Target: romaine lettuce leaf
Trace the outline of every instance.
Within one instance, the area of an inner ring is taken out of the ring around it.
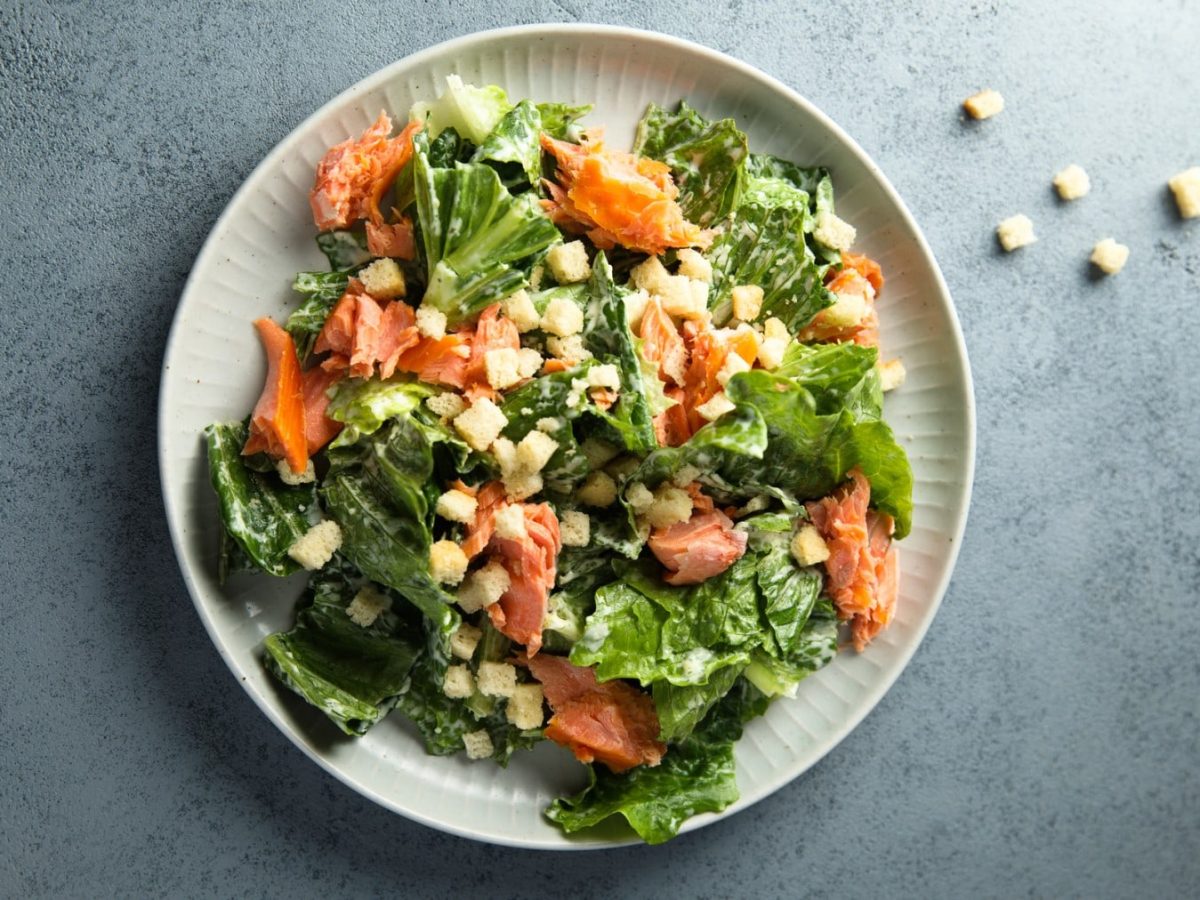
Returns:
[[[240,423],[211,424],[205,430],[209,476],[218,498],[224,536],[237,544],[247,560],[266,573],[285,577],[301,568],[286,552],[296,540],[305,534],[319,512],[313,484],[288,486],[272,475],[251,470],[241,452],[247,438],[247,427]]]
[[[814,568],[797,566],[786,544],[768,547],[760,558],[757,571],[757,583],[763,602],[763,614],[768,626],[770,639],[767,643],[774,656],[787,657],[798,649],[802,642],[801,635],[819,597],[823,583],[821,575]]]
[[[403,621],[395,612],[385,610],[373,624],[364,628],[351,620],[345,610],[366,579],[352,576],[344,565],[335,564],[313,575],[292,630],[269,635],[264,642],[267,668],[286,685],[325,714],[346,734],[363,734],[393,707],[404,688],[411,668],[421,652],[421,629]]]
[[[504,90],[495,84],[479,87],[464,83],[458,75],[448,75],[446,81],[446,90],[433,102],[422,101],[414,104],[410,111],[410,120],[425,120],[427,132],[435,139],[446,128],[454,128],[458,134],[477,145],[482,143],[512,106]]]
[[[367,248],[365,229],[360,227],[352,230],[337,230],[320,233],[315,239],[319,248],[329,261],[331,270],[351,270],[370,261],[373,257]]]
[[[780,365],[773,371],[776,375],[788,378],[808,390],[813,396],[819,414],[825,415],[848,409],[860,420],[878,419],[882,411],[882,391],[875,365],[879,354],[875,348],[848,343],[815,344],[811,345],[793,342],[789,346]]]
[[[514,197],[506,190],[494,168],[482,163],[457,163],[453,169],[430,166],[426,136],[419,132],[414,138],[413,172],[418,218],[429,278],[423,302],[445,312],[451,325],[473,317],[486,306],[527,285],[527,276],[521,265],[549,246],[560,241],[562,236],[543,211],[535,194],[529,191]]]
[[[428,573],[432,510],[438,491],[433,481],[433,447],[425,430],[409,417],[396,419],[372,436],[350,446],[330,451],[330,470],[320,489],[328,514],[340,524],[343,536],[341,552],[366,576],[393,589],[420,610],[433,623],[441,638],[445,641],[461,621],[448,596]]]
[[[605,423],[609,441],[637,455],[645,454],[658,447],[654,429],[640,358],[635,348],[633,335],[628,326],[623,289],[614,283],[611,268],[603,251],[593,261],[584,319],[583,344],[600,362],[615,364],[622,378],[619,399],[608,412],[595,411],[598,418]]]
[[[555,800],[545,815],[569,834],[598,824],[611,816],[621,815],[643,840],[650,844],[660,844],[675,836],[683,822],[697,813],[722,810],[739,797],[734,773],[733,744],[741,735],[743,723],[765,711],[767,699],[750,684],[740,680],[689,738],[672,748],[658,767],[640,766],[618,775],[599,767],[590,767],[590,785],[577,796]]]
[[[537,107],[542,123],[542,131],[559,140],[575,140],[578,127],[575,122],[593,110],[592,104],[573,106],[562,103],[538,103]]]
[[[734,119],[725,119],[710,123],[682,100],[674,113],[651,103],[639,123],[633,153],[662,161],[670,167],[679,191],[678,201],[687,219],[703,226],[709,226],[722,219],[738,205],[744,181],[748,146],[746,135],[737,129]]]
[[[729,223],[713,243],[709,256],[714,272],[710,302],[715,321],[723,324],[730,315],[732,289],[739,285],[758,285],[764,290],[764,298],[759,318],[775,317],[781,319],[793,334],[807,325],[816,313],[833,302],[833,295],[824,287],[823,277],[828,264],[818,261],[805,238],[813,226],[809,195],[788,182],[777,178],[751,178]]]
[[[750,665],[745,669],[744,676],[766,695],[772,697],[781,696],[794,697],[800,682],[806,677],[831,662],[837,652],[838,630],[836,615],[830,598],[820,597],[815,603],[804,626],[795,635],[786,654],[773,654],[763,647],[754,651]]]
[[[292,312],[285,324],[285,328],[295,341],[299,357],[302,361],[309,353],[330,312],[346,290],[352,273],[346,269],[328,272],[301,272],[296,275],[292,286],[293,290],[305,297],[300,306]]]
[[[686,738],[716,703],[728,693],[744,669],[742,665],[733,665],[714,671],[705,685],[676,686],[665,680],[653,683],[652,694],[661,727],[660,739],[665,742],[674,743]]]
[[[549,435],[560,445],[541,473],[547,486],[554,491],[565,493],[573,489],[588,474],[588,463],[573,432],[572,422],[585,412],[589,405],[585,397],[573,405],[568,404],[567,399],[575,390],[573,382],[586,378],[586,371],[593,363],[588,361],[572,369],[540,376],[508,394],[500,407],[509,421],[502,434],[517,443],[537,427],[537,421],[548,418],[556,419],[558,425]]]
[[[494,164],[508,190],[537,185],[541,176],[541,158],[540,135],[542,128],[541,118],[537,107],[528,100],[522,100],[504,115],[494,129],[478,147],[472,159],[473,162]]]
[[[351,379],[339,383],[326,410],[327,417],[346,424],[330,447],[334,449],[355,443],[363,437],[373,434],[388,420],[409,414],[420,408],[423,400],[436,393],[434,388],[422,382],[401,378],[384,381]]]

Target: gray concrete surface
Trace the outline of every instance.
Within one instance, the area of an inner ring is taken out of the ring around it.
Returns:
[[[1200,221],[1181,223],[1164,191],[1166,177],[1200,161],[1200,7],[1192,0],[1152,3],[724,3],[513,2],[490,7],[444,2],[0,4],[0,266],[3,423],[0,439],[0,896],[543,896],[1182,897],[1200,884],[1200,617],[1200,515],[1197,339],[1200,335]],[[327,98],[403,54],[472,30],[542,19],[621,22],[682,35],[753,62],[807,95],[853,134],[887,171],[925,229],[955,295],[973,361],[979,407],[978,479],[968,535],[946,603],[912,665],[868,720],[813,771],[747,812],[662,848],[561,856],[489,848],[430,831],[376,808],[319,771],[262,717],[231,679],[190,606],[169,547],[159,496],[154,441],[157,379],[166,331],[190,263],[229,196],[266,151]],[[1042,241],[1011,258],[995,250],[993,223],[1018,210],[1035,219]],[[1128,269],[1114,280],[1094,279],[1085,263],[1093,241],[1112,234],[1133,248]],[[956,103],[983,84],[1002,89],[1009,108],[985,128],[963,126]],[[1048,180],[1071,160],[1092,173],[1094,194],[1071,207],[1055,202]]]

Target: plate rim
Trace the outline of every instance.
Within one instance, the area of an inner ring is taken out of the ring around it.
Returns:
[[[426,826],[467,839],[516,848],[546,850],[601,850],[641,844],[640,840],[577,841],[564,834],[552,842],[484,834],[416,812],[384,796],[307,745],[247,677],[222,640],[187,561],[179,515],[168,485],[166,410],[170,389],[170,365],[182,336],[183,309],[216,248],[217,237],[240,202],[302,135],[334,109],[387,83],[401,70],[476,44],[502,39],[587,35],[650,42],[697,55],[719,65],[734,68],[766,90],[775,91],[803,109],[859,161],[875,179],[913,237],[921,259],[928,266],[950,322],[950,341],[962,370],[965,475],[960,506],[949,531],[950,541],[944,572],[933,588],[929,612],[914,630],[913,640],[898,653],[899,664],[868,691],[864,701],[820,744],[807,762],[780,769],[780,776],[745,794],[723,811],[689,818],[678,831],[682,835],[732,816],[787,786],[827,756],[871,713],[909,665],[942,604],[958,560],[972,498],[976,464],[976,413],[973,378],[968,352],[952,294],[922,229],[886,175],[862,147],[820,108],[777,78],[736,57],[687,39],[652,30],[607,24],[583,23],[532,23],[470,32],[415,51],[363,77],[314,110],[278,141],[245,177],[214,222],[194,260],[179,296],[165,344],[156,411],[159,484],[176,564],[195,609],[211,641],[230,672],[259,709],[290,742],[325,771],[357,793],[388,810]]]

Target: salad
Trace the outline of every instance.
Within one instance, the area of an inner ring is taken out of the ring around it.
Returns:
[[[221,514],[220,579],[243,569],[278,576],[309,572],[292,628],[265,639],[266,668],[348,735],[361,735],[390,713],[411,719],[430,753],[507,763],[512,754],[549,739],[588,766],[589,786],[550,805],[545,815],[568,833],[620,816],[648,843],[665,842],[689,817],[736,801],[733,748],[747,722],[850,646],[861,652],[894,615],[898,576],[896,542],[910,530],[912,477],[907,457],[882,418],[883,392],[903,381],[903,365],[879,358],[876,300],[885,284],[878,264],[851,251],[855,229],[836,216],[830,172],[753,151],[733,120],[710,121],[686,104],[645,110],[631,153],[608,144],[600,128],[579,123],[591,107],[510,100],[499,86],[473,87],[452,76],[440,98],[415,106],[399,129],[385,112],[363,133],[331,148],[317,166],[310,207],[329,271],[300,272],[293,285],[301,300],[285,322],[255,321],[267,361],[266,384],[248,419],[206,428],[209,467]]]

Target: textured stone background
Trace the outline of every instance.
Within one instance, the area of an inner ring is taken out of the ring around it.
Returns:
[[[4,424],[0,432],[0,895],[548,896],[1161,896],[1191,892],[1200,880],[1200,627],[1195,610],[1200,584],[1196,341],[1200,331],[1200,223],[1178,220],[1163,185],[1172,173],[1200,162],[1200,9],[1193,0],[1152,3],[690,2],[641,4],[513,1],[491,12],[463,3],[238,3],[0,4],[0,227]],[[406,53],[475,29],[542,20],[619,22],[678,34],[746,59],[795,87],[842,124],[886,170],[926,231],[955,296],[974,366],[979,407],[978,477],[968,534],[946,604],[911,666],[882,703],[844,743],[804,777],[747,812],[667,846],[565,856],[495,849],[425,830],[364,801],[304,759],[235,686],[193,613],[171,554],[161,508],[154,448],[156,388],[164,339],[188,268],[221,208],[258,160],[311,111],[355,81]],[[1041,243],[1009,258],[998,253],[990,230],[999,218],[1023,210],[1037,222]],[[1116,280],[1094,279],[1085,262],[1093,241],[1112,234],[1132,248],[1131,264]],[[983,84],[1002,89],[1010,108],[983,128],[962,124],[956,103]],[[1071,207],[1055,202],[1048,179],[1071,160],[1091,172],[1095,193]]]

